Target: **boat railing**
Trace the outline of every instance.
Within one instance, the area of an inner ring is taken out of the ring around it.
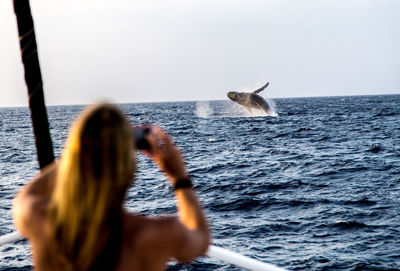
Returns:
[[[244,268],[248,270],[259,271],[287,271],[287,270],[268,263],[265,263],[240,254],[223,248],[212,245],[210,245],[206,254],[208,256],[215,259],[222,261]],[[0,246],[11,243],[15,242],[24,238],[16,231],[0,236]]]

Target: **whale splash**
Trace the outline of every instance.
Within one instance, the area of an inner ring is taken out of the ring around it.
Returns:
[[[248,118],[257,117],[266,117],[264,116],[274,117],[278,116],[275,103],[271,100],[267,100],[270,108],[269,113],[264,112],[266,111],[254,109],[251,113],[242,106],[238,104],[225,101],[200,101],[196,102],[195,111],[196,116],[200,118],[237,118],[244,117]]]

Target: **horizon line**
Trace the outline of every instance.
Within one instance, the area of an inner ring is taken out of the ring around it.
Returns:
[[[400,95],[400,91],[399,93],[393,93],[371,94],[356,94],[334,95],[329,95],[307,96],[293,96],[271,97],[265,98],[266,100],[279,99],[292,99],[313,98],[346,97],[351,97],[374,96],[393,96]],[[115,104],[140,104],[163,103],[177,103],[190,102],[225,101],[220,99],[214,100],[207,100],[203,99],[197,100],[169,100],[147,101],[136,102],[114,101],[107,101],[107,99],[98,99],[97,103],[102,101],[109,102]],[[95,103],[97,102],[91,102],[89,103],[73,103],[69,104],[55,103],[50,103],[46,104],[46,107],[61,106],[84,106]],[[29,104],[24,105],[0,105],[0,108],[28,108]],[[226,101],[230,101],[227,98]]]

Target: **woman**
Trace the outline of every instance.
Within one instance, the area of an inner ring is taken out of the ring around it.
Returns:
[[[133,180],[135,168],[134,150],[131,126],[121,111],[112,104],[101,104],[87,108],[73,124],[60,160],[47,167],[17,194],[13,206],[15,227],[31,242],[35,269],[39,270],[164,270],[168,260],[173,258],[179,261],[189,261],[205,253],[210,240],[207,222],[190,182],[181,154],[168,135],[157,127],[153,127],[146,138],[150,144],[150,150],[146,152],[166,175],[173,186],[178,208],[178,217],[148,217],[126,212],[123,208],[126,193]]]

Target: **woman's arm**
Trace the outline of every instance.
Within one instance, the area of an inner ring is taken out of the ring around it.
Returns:
[[[210,239],[208,224],[203,211],[197,198],[196,194],[192,188],[187,186],[175,189],[175,195],[177,200],[178,216],[180,223],[172,228],[175,234],[180,237],[179,240],[175,240],[176,245],[176,249],[174,257],[179,260],[186,261],[190,260],[205,253],[209,245]],[[152,147],[149,154],[155,162],[166,175],[173,186],[180,180],[189,179],[181,153],[169,136],[158,127],[153,127],[151,133],[146,137]]]

